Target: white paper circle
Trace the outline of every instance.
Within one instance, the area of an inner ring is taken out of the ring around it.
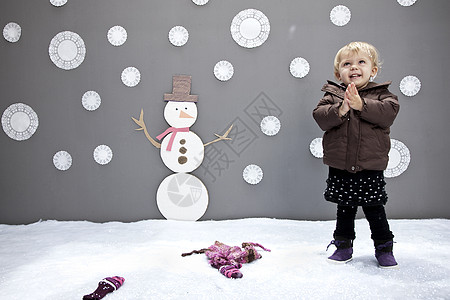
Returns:
[[[409,6],[413,5],[417,0],[397,0],[397,2],[401,5],[406,7]]]
[[[198,114],[198,110],[197,106],[195,102],[186,101],[167,101],[164,110],[164,118],[168,124],[172,127],[177,128],[183,128],[190,127],[196,122]]]
[[[406,145],[400,141],[391,138],[391,148],[389,152],[389,160],[388,165],[384,173],[384,177],[390,178],[398,176],[402,174],[408,167],[411,159],[410,156],[410,152]]]
[[[330,19],[333,24],[337,26],[343,26],[347,24],[350,21],[351,17],[351,13],[348,7],[342,5],[338,5],[333,8],[330,13]]]
[[[121,75],[121,79],[124,84],[129,87],[134,87],[139,83],[141,79],[141,75],[139,70],[135,67],[128,67],[124,69]]]
[[[127,31],[121,26],[117,25],[112,27],[108,30],[107,37],[108,41],[114,46],[120,46],[124,44],[127,39]]]
[[[217,79],[223,81],[228,81],[232,77],[234,73],[234,69],[232,64],[225,60],[224,60],[217,62],[214,68],[214,74]]]
[[[195,221],[201,218],[206,211],[209,200],[207,189],[201,181],[193,175],[185,173],[176,173],[166,177],[161,183],[156,194],[158,209],[165,218],[170,220],[191,221]]]
[[[204,158],[204,148],[202,140],[194,132],[190,131],[188,132],[180,132],[176,133],[172,146],[172,148],[169,152],[167,149],[171,136],[175,133],[171,133],[162,139],[160,154],[164,164],[172,171],[181,173],[182,172],[186,173],[191,172],[200,166]]]
[[[20,39],[21,33],[21,27],[17,23],[11,22],[7,24],[6,24],[3,30],[3,35],[6,41],[13,43],[18,41]]]
[[[252,48],[257,47],[263,44],[267,39],[269,35],[270,31],[270,24],[268,19],[261,11],[254,9],[247,9],[240,12],[233,18],[230,29],[232,37],[240,46],[247,48]]]
[[[58,7],[62,6],[67,3],[67,0],[50,0],[50,2],[53,6]]]
[[[321,158],[323,157],[323,153],[322,138],[314,138],[310,144],[310,151],[313,156],[317,158]]]
[[[243,171],[243,177],[246,182],[253,185],[256,184],[257,184],[262,180],[263,176],[263,172],[261,168],[257,165],[253,164],[249,164]]]
[[[169,32],[169,40],[172,44],[173,45],[179,47],[184,45],[187,43],[189,36],[187,29],[182,26],[174,26]]]
[[[21,103],[16,103],[9,106],[4,112],[1,120],[3,129],[6,134],[11,138],[18,141],[28,140],[35,132],[39,124],[37,115],[31,107],[25,104]]]
[[[82,104],[85,109],[89,111],[93,111],[97,109],[100,106],[101,102],[101,98],[99,94],[95,91],[88,91],[84,93],[82,97]]]
[[[309,72],[310,70],[310,66],[307,60],[301,57],[297,57],[292,60],[290,64],[290,72],[294,77],[298,78],[302,78],[306,76]]]
[[[60,68],[66,70],[70,70],[76,68],[84,61],[86,50],[84,42],[80,36],[76,33],[68,31],[64,31],[57,34],[51,41],[49,47],[49,54],[50,58],[55,65]]]
[[[191,1],[197,5],[201,6],[204,5],[210,1],[208,0],[193,0]]]
[[[113,154],[113,153],[110,147],[106,145],[100,145],[96,147],[93,154],[94,158],[94,159],[98,164],[103,165],[107,164],[112,160]]]
[[[277,117],[273,116],[265,116],[260,123],[260,127],[262,132],[266,135],[268,136],[272,136],[276,135],[279,131],[281,127],[281,125],[280,121]]]
[[[53,157],[53,163],[55,167],[59,170],[63,171],[67,170],[71,167],[72,163],[72,158],[70,154],[66,151],[65,151],[61,150],[63,151],[58,151]]]
[[[419,79],[415,76],[410,75],[403,78],[400,83],[400,89],[403,94],[410,97],[414,96],[419,92],[421,87],[421,83]]]

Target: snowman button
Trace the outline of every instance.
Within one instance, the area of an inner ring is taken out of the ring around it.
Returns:
[[[179,150],[179,151],[181,154],[185,154],[187,151],[187,149],[185,147],[181,147]]]
[[[186,140],[184,139],[182,139],[179,141],[181,145],[184,145],[186,142]]]
[[[179,164],[185,164],[187,161],[188,160],[186,156],[182,156],[178,157],[178,160]]]

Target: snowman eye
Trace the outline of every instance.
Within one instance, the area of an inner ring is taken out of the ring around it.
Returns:
[[[178,108],[175,108],[175,110],[178,110]]]
[[[186,110],[189,108],[185,107],[185,111]]]

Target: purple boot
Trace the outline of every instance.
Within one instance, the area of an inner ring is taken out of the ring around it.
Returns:
[[[329,262],[340,264],[346,263],[352,260],[352,255],[353,251],[352,246],[352,240],[341,238],[336,237],[336,239],[331,241],[327,247],[327,251],[330,245],[335,245],[337,249],[335,251],[328,259]]]
[[[393,241],[391,240],[387,240],[389,241],[383,240],[385,241],[374,241],[375,245],[375,256],[381,268],[393,268],[398,266],[398,264],[395,259],[392,252],[393,248]]]

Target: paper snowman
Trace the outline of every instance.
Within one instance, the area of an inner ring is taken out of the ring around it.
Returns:
[[[175,173],[165,178],[160,185],[156,194],[158,208],[166,219],[177,220],[195,221],[202,217],[208,207],[209,197],[205,186],[196,176],[187,173],[194,171],[201,165],[204,157],[204,147],[212,143],[222,140],[230,140],[227,136],[232,127],[222,136],[215,134],[218,138],[206,144],[203,143],[199,136],[190,130],[197,118],[197,107],[198,95],[190,95],[191,81],[191,76],[183,75],[173,76],[173,93],[164,95],[164,99],[167,103],[164,110],[164,117],[170,127],[162,133],[156,137],[161,143],[156,142],[149,134],[144,123],[142,109],[139,121],[132,118],[140,127],[136,130],[143,130],[147,138],[155,147],[160,148],[161,159],[167,167]]]

